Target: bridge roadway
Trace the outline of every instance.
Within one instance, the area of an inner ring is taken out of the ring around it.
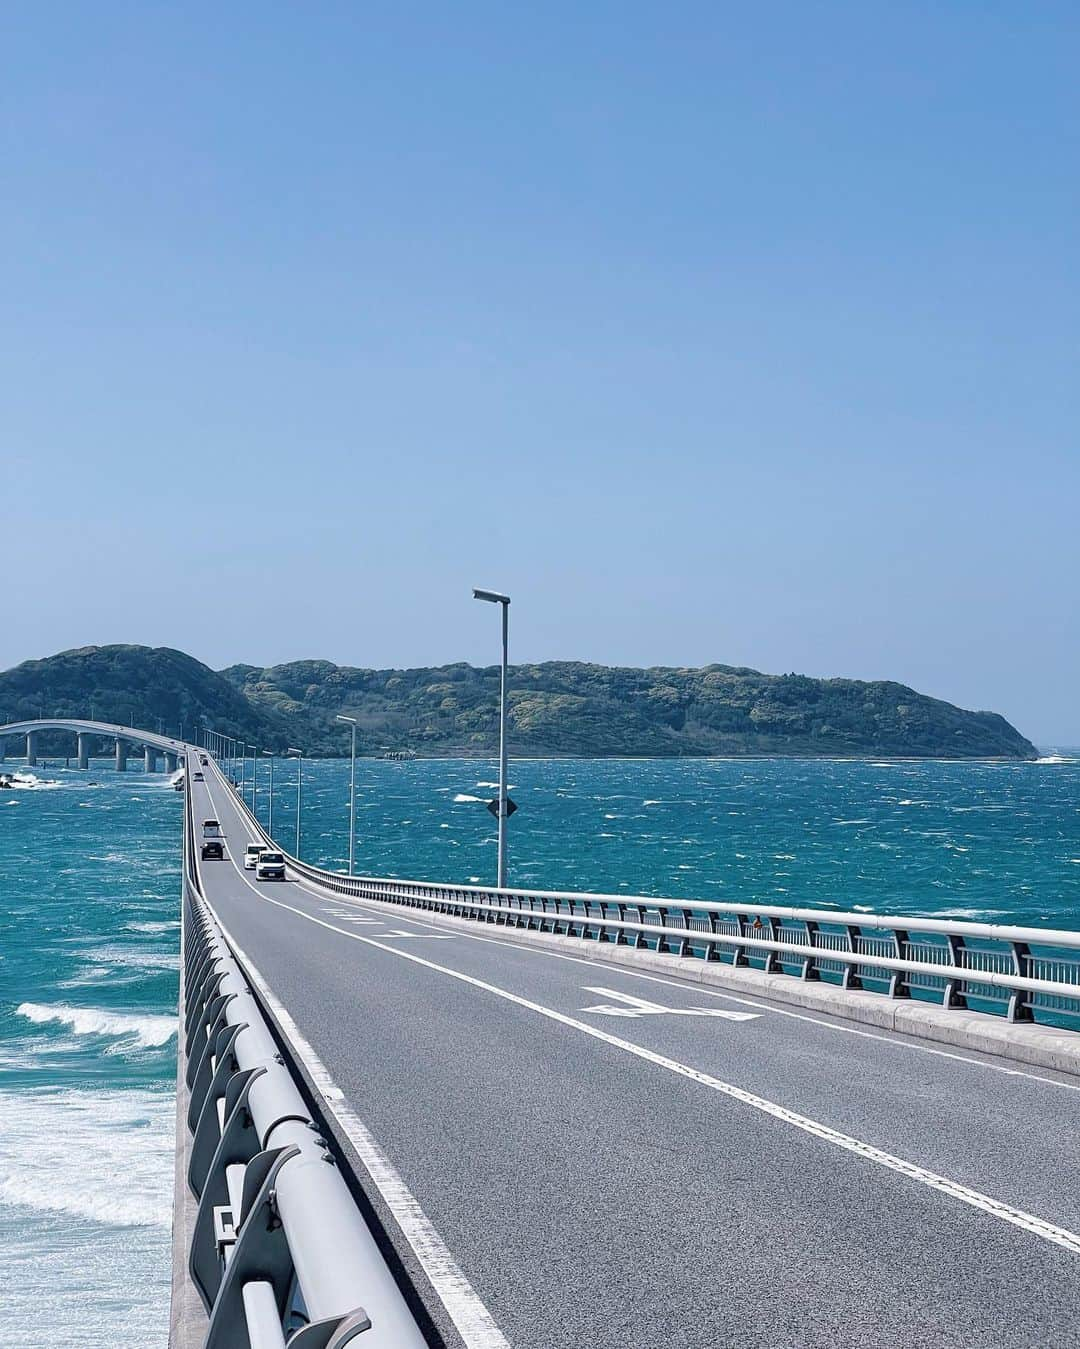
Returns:
[[[199,863],[205,895],[292,1019],[342,1099],[335,1131],[367,1184],[361,1156],[377,1150],[371,1191],[381,1212],[396,1196],[379,1166],[387,1157],[408,1190],[396,1193],[397,1212],[414,1199],[459,1267],[455,1270],[415,1232],[396,1236],[411,1269],[424,1263],[449,1311],[432,1298],[449,1343],[492,1349],[656,1349],[660,1346],[1061,1346],[1080,1343],[1080,1080],[927,1044],[669,978],[584,962],[495,931],[339,897],[304,882],[257,883],[240,865],[251,827],[213,766],[192,788],[196,822],[216,816],[226,831],[228,861]]]

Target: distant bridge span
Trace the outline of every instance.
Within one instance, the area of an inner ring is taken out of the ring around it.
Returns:
[[[76,735],[79,768],[88,768],[90,741],[95,738],[111,739],[114,743],[116,766],[120,772],[126,768],[128,746],[143,746],[147,771],[156,770],[158,754],[164,755],[166,772],[174,772],[189,746],[182,740],[132,727],[86,719],[54,717],[13,722],[0,726],[0,761],[4,758],[6,743],[10,738],[25,737],[27,766],[34,767],[38,762],[37,737],[41,731],[68,731]]]

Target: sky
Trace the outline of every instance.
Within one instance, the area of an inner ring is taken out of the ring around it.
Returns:
[[[718,3],[274,3],[15,3],[7,6],[0,69],[0,490],[3,506],[0,667],[79,645],[124,641],[179,647],[216,667],[316,657],[375,668],[498,659],[498,612],[470,598],[474,584],[511,593],[511,660],[576,659],[627,665],[736,664],[772,671],[899,680],[963,706],[1000,711],[1040,744],[1080,744],[1080,390],[1079,10],[1072,4],[976,0]]]

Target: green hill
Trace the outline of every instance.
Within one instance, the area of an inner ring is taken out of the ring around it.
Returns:
[[[509,682],[511,747],[515,755],[639,756],[774,755],[977,757],[1033,758],[1036,748],[997,713],[966,711],[893,682],[766,675],[753,670],[719,665],[697,668],[617,668],[574,662],[513,666]],[[358,718],[358,745],[366,755],[409,748],[420,755],[490,756],[497,748],[498,670],[461,664],[409,670],[368,670],[306,660],[264,669],[240,664],[218,672],[177,650],[136,646],[103,646],[68,651],[0,673],[0,722],[45,715],[86,716],[175,733],[182,722],[188,734],[200,722],[270,748],[300,745],[312,756],[345,753],[349,729],[333,719],[340,711]]]

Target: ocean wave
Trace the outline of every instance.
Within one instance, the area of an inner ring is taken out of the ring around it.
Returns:
[[[151,934],[161,933],[180,928],[180,920],[165,920],[163,921],[133,921],[124,924],[125,929],[137,932]]]
[[[126,1013],[94,1008],[85,1008],[24,1002],[17,1007],[16,1012],[34,1024],[58,1023],[69,1027],[75,1035],[93,1035],[133,1041],[136,1048],[150,1048],[164,1046],[177,1032],[177,1019],[170,1015]]]
[[[57,780],[39,778],[34,774],[17,771],[10,774],[2,774],[8,779],[8,789],[17,790],[54,790],[66,785]]]
[[[69,1214],[111,1226],[168,1226],[171,1216],[174,1099],[172,1091],[139,1089],[98,1092],[82,1089],[0,1091],[0,1202],[40,1210]]]
[[[454,803],[473,803],[482,801],[482,798],[463,793],[459,793],[453,797]]]

